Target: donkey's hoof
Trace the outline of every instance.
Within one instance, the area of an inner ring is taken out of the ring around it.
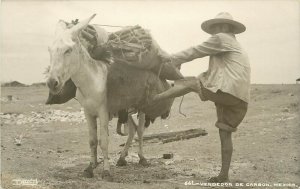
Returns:
[[[119,158],[119,160],[118,160],[116,165],[119,166],[126,166],[127,164],[127,160],[126,162],[125,158]]]
[[[87,178],[91,178],[94,177],[93,170],[91,167],[89,167],[85,169],[83,173],[83,177]]]
[[[151,164],[144,158],[140,158],[139,163],[140,165],[144,166],[148,166]]]
[[[102,179],[106,181],[111,182],[113,181],[113,178],[108,170],[104,170],[102,174]]]

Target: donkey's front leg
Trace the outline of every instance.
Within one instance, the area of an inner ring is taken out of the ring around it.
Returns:
[[[85,112],[85,116],[87,120],[89,133],[89,142],[91,153],[91,158],[89,166],[84,170],[84,176],[90,178],[94,176],[93,173],[93,169],[96,168],[97,164],[97,140],[97,121],[96,117],[90,114],[86,111]]]
[[[110,173],[110,169],[108,153],[109,137],[108,124],[109,120],[109,116],[108,111],[106,105],[102,105],[99,110],[100,128],[100,137],[99,144],[102,151],[104,160],[103,159],[104,166],[103,164],[104,168],[102,175],[102,178],[108,181],[112,181],[112,177]]]
[[[139,120],[137,130],[138,137],[139,147],[138,155],[140,159],[139,164],[143,165],[144,166],[150,165],[149,164],[145,158],[143,152],[143,137],[145,125],[145,114],[141,112],[140,112],[139,116]]]

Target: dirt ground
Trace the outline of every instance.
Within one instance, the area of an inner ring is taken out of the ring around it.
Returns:
[[[48,91],[46,87],[3,87],[1,91],[1,184],[3,188],[144,188],[160,188],[164,189],[195,188],[204,188],[204,186],[197,186],[198,183],[207,183],[208,178],[217,174],[220,169],[220,144],[218,131],[214,125],[216,118],[214,104],[210,102],[201,102],[195,93],[186,95],[181,108],[186,117],[179,114],[179,105],[181,98],[177,98],[172,108],[170,119],[164,120],[157,119],[146,131],[145,135],[155,133],[201,128],[207,131],[208,135],[196,138],[168,143],[145,143],[144,148],[145,156],[151,164],[146,168],[138,164],[137,146],[133,145],[127,158],[129,164],[125,167],[116,167],[115,165],[122,147],[118,146],[125,142],[126,138],[116,134],[116,119],[110,122],[110,153],[111,171],[114,181],[109,183],[101,179],[102,164],[94,171],[95,177],[90,179],[82,177],[82,172],[89,162],[89,151],[87,127],[80,111],[80,105],[75,99],[63,105],[56,105],[48,106],[44,105]],[[235,185],[230,188],[299,188],[293,184],[300,186],[300,134],[299,107],[300,85],[252,85],[251,94],[251,101],[248,112],[237,132],[233,134],[234,149],[230,173],[230,178],[234,183],[253,184],[266,184],[270,186],[258,187],[239,187]],[[36,186],[17,186],[14,179],[33,179],[39,181]],[[161,157],[165,153],[174,153],[174,159],[166,160]],[[63,113],[73,114],[73,118],[66,115],[59,117]],[[5,99],[8,95],[12,95],[12,101]],[[186,181],[193,184],[195,186],[185,186]],[[99,147],[99,161],[102,155]],[[57,117],[52,119],[51,116]]]

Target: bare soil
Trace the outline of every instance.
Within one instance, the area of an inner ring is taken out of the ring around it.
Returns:
[[[204,188],[200,186],[185,186],[185,181],[192,181],[196,183],[206,183],[209,177],[217,175],[220,169],[220,144],[218,131],[214,124],[216,120],[214,103],[208,102],[201,102],[197,94],[189,94],[185,96],[181,109],[186,116],[179,114],[179,105],[181,98],[177,98],[172,108],[170,119],[164,120],[157,119],[146,131],[144,135],[156,133],[201,128],[207,131],[208,135],[196,138],[168,143],[145,143],[144,147],[145,157],[150,161],[150,166],[144,167],[138,164],[137,146],[133,145],[127,158],[128,163],[127,167],[115,167],[121,149],[119,145],[125,142],[126,138],[116,134],[116,118],[110,122],[110,152],[111,172],[113,176],[113,182],[107,182],[101,179],[102,163],[96,168],[94,178],[82,178],[82,172],[89,162],[89,152],[87,124],[80,116],[80,106],[76,99],[62,105],[44,105],[48,92],[47,87],[1,87],[1,184],[3,188],[135,188],[166,188]],[[230,180],[236,183],[265,183],[271,185],[268,187],[242,187],[246,188],[297,188],[291,186],[275,187],[275,183],[293,183],[300,186],[300,132],[299,109],[300,85],[252,85],[251,94],[252,98],[247,115],[233,136],[234,150],[230,172]],[[13,185],[13,179],[37,179],[38,186],[19,186]],[[49,120],[53,112],[58,110],[78,116],[78,119],[64,118]],[[174,153],[173,159],[166,160],[162,158],[164,153]],[[11,101],[4,99],[9,95],[13,95]],[[102,155],[99,147],[99,162]],[[40,117],[31,117],[39,113]],[[234,186],[233,188],[243,188]]]

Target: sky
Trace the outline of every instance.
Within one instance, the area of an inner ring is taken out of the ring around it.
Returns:
[[[201,22],[213,18],[220,12],[229,12],[238,21],[244,24],[247,28],[246,32],[236,35],[237,39],[248,53],[252,70],[251,75],[251,83],[268,84],[295,83],[296,79],[300,77],[300,4],[298,0],[267,0],[263,1],[253,0],[163,0],[149,0],[139,1],[127,0],[119,1],[115,0],[111,1],[29,1],[7,1],[1,1],[1,29],[0,34],[1,38],[0,54],[1,58],[0,75],[0,81],[4,82],[16,80],[28,84],[45,81],[44,71],[49,64],[49,58],[48,47],[54,38],[54,33],[57,22],[61,19],[68,21],[78,18],[79,20],[84,19],[95,13],[98,15],[91,21],[91,24],[105,24],[122,26],[139,25],[150,30],[153,37],[164,50],[171,54],[201,43],[207,39],[210,35],[201,30]],[[208,66],[208,57],[197,59],[183,65],[181,72],[186,76],[195,76],[207,70]],[[109,31],[114,31],[119,28],[104,27]]]

